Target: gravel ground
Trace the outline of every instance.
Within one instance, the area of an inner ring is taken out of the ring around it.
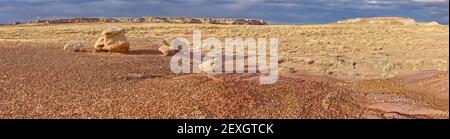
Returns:
[[[251,80],[241,80],[232,77],[222,80],[212,80],[200,74],[182,75],[171,74],[169,67],[169,57],[162,56],[156,51],[158,46],[151,46],[147,48],[136,47],[128,54],[88,53],[90,52],[76,53],[63,52],[61,44],[47,44],[43,47],[38,43],[32,43],[18,46],[13,43],[2,42],[0,48],[0,118],[49,118],[53,119],[66,118],[172,118],[178,119],[201,118],[213,119],[218,118],[365,118],[448,118],[448,72],[411,80],[402,84],[403,79],[393,80],[370,80],[353,82],[312,75],[282,76],[277,84],[269,85],[260,85],[256,82]],[[428,78],[433,78],[438,83],[447,83],[437,87],[442,89],[428,91],[426,88],[420,92],[421,82],[429,83]]]

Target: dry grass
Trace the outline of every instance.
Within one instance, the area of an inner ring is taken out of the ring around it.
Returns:
[[[98,23],[94,24],[70,24],[42,26],[0,26],[0,41],[15,41],[19,45],[23,42],[37,42],[42,43],[51,42],[63,43],[73,40],[80,41],[89,46],[93,44],[101,31],[111,26],[122,26],[129,29],[128,36],[131,42],[146,42],[160,44],[162,40],[177,37],[183,37],[192,38],[192,30],[201,30],[203,38],[212,37],[223,39],[227,37],[258,38],[279,38],[280,62],[280,69],[283,74],[311,74],[332,76],[343,79],[366,79],[387,78],[427,70],[448,71],[449,43],[449,26],[413,26],[391,25],[351,25],[341,24],[296,26],[290,25],[277,25],[259,26],[243,25],[239,26],[231,25],[172,24],[134,24],[112,23]]]

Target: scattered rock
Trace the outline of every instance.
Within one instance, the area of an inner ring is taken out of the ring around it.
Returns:
[[[129,73],[126,78],[128,80],[137,80],[151,78],[159,78],[164,76],[162,75],[151,74],[137,73]]]
[[[125,35],[126,31],[124,28],[120,27],[111,27],[113,28],[108,28],[108,29],[102,32],[101,36],[96,42],[94,46],[95,51],[98,52],[112,52],[125,53],[129,51],[129,43]]]
[[[213,74],[215,71],[220,70],[222,69],[219,69],[224,67],[221,67],[217,64],[215,60],[209,60],[204,62],[203,62],[199,65],[199,69],[203,72],[207,73],[208,74]],[[224,65],[225,65],[228,63],[226,62],[221,63]]]
[[[294,68],[288,68],[288,73],[296,73],[298,71]]]
[[[199,69],[203,72],[209,74],[215,75],[218,71],[222,71],[222,73],[225,73],[225,67],[243,67],[243,69],[239,69],[235,68],[232,72],[233,73],[246,73],[244,72],[251,73],[258,73],[264,71],[268,71],[269,69],[259,69],[260,68],[256,65],[249,65],[246,61],[245,59],[241,59],[231,60],[229,61],[223,60],[222,63],[217,63],[216,60],[213,59],[203,62],[199,65]],[[257,61],[253,62],[256,63],[256,62]],[[220,75],[221,72],[219,72]]]
[[[71,42],[67,43],[64,47],[64,51],[73,52],[77,52],[81,51],[81,49],[83,46],[83,44],[79,42]]]
[[[95,48],[103,48],[104,46],[104,39],[105,38],[102,37],[98,38],[94,45]]]
[[[307,58],[306,60],[305,58],[305,62],[308,64],[310,64],[310,65],[315,63],[316,62],[312,59]]]
[[[126,79],[128,80],[132,80],[145,79],[144,74],[142,73],[130,73],[128,74]]]
[[[280,59],[279,57],[278,63],[281,64],[287,61],[287,58],[281,57]]]
[[[160,52],[165,56],[172,56],[177,53],[179,52],[179,50],[175,50],[171,48],[169,43],[165,40],[164,39],[163,44],[159,49]]]

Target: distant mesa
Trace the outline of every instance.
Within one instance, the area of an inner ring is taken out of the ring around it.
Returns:
[[[415,22],[417,21],[411,18],[399,17],[373,17],[371,18],[355,18],[344,20],[339,21],[336,23],[341,24],[372,24],[391,25],[424,25],[429,26],[436,25],[440,25],[439,23],[435,21],[431,22]]]
[[[82,23],[169,23],[190,24],[212,24],[235,25],[264,25],[268,24],[264,21],[259,19],[254,19],[232,18],[203,18],[181,17],[166,17],[148,16],[138,18],[105,18],[101,17],[85,18],[75,18],[53,19],[39,19],[24,23],[25,24],[59,24]]]
[[[157,16],[143,16],[145,17],[135,18],[130,17],[116,18],[94,17],[63,18],[57,19],[40,19],[34,20],[27,22],[14,22],[10,24],[0,24],[0,26],[5,25],[29,25],[52,24],[61,24],[84,23],[166,23],[189,24],[210,24],[233,25],[268,25],[268,23],[263,20],[259,19],[233,18],[205,18],[183,17]],[[418,25],[423,26],[433,26],[442,25],[435,21],[429,22],[417,22],[415,19],[403,17],[372,17],[368,18],[354,18],[338,21],[336,22],[339,24],[365,24],[388,25],[403,25],[414,26]]]

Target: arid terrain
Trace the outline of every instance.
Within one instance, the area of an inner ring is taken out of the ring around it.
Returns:
[[[337,119],[382,118],[391,119],[428,118],[449,119],[449,79],[448,75],[449,47],[449,25],[399,25],[377,24],[335,24],[313,25],[213,25],[207,24],[127,23],[79,23],[73,24],[39,25],[14,25],[0,26],[0,118],[165,118],[206,118],[210,119],[223,118],[292,118]],[[280,79],[276,84],[260,85],[257,81],[240,79],[239,75],[231,75],[221,80],[213,80],[201,74],[173,74],[169,67],[170,57],[163,56],[158,50],[163,40],[178,37],[192,38],[193,30],[201,30],[203,39],[208,37],[227,38],[279,38],[279,55]],[[91,50],[100,33],[111,26],[120,26],[128,29],[127,37],[130,43],[130,52],[126,54],[113,53],[71,52],[63,52],[63,46],[70,41],[81,41],[87,49]]]

